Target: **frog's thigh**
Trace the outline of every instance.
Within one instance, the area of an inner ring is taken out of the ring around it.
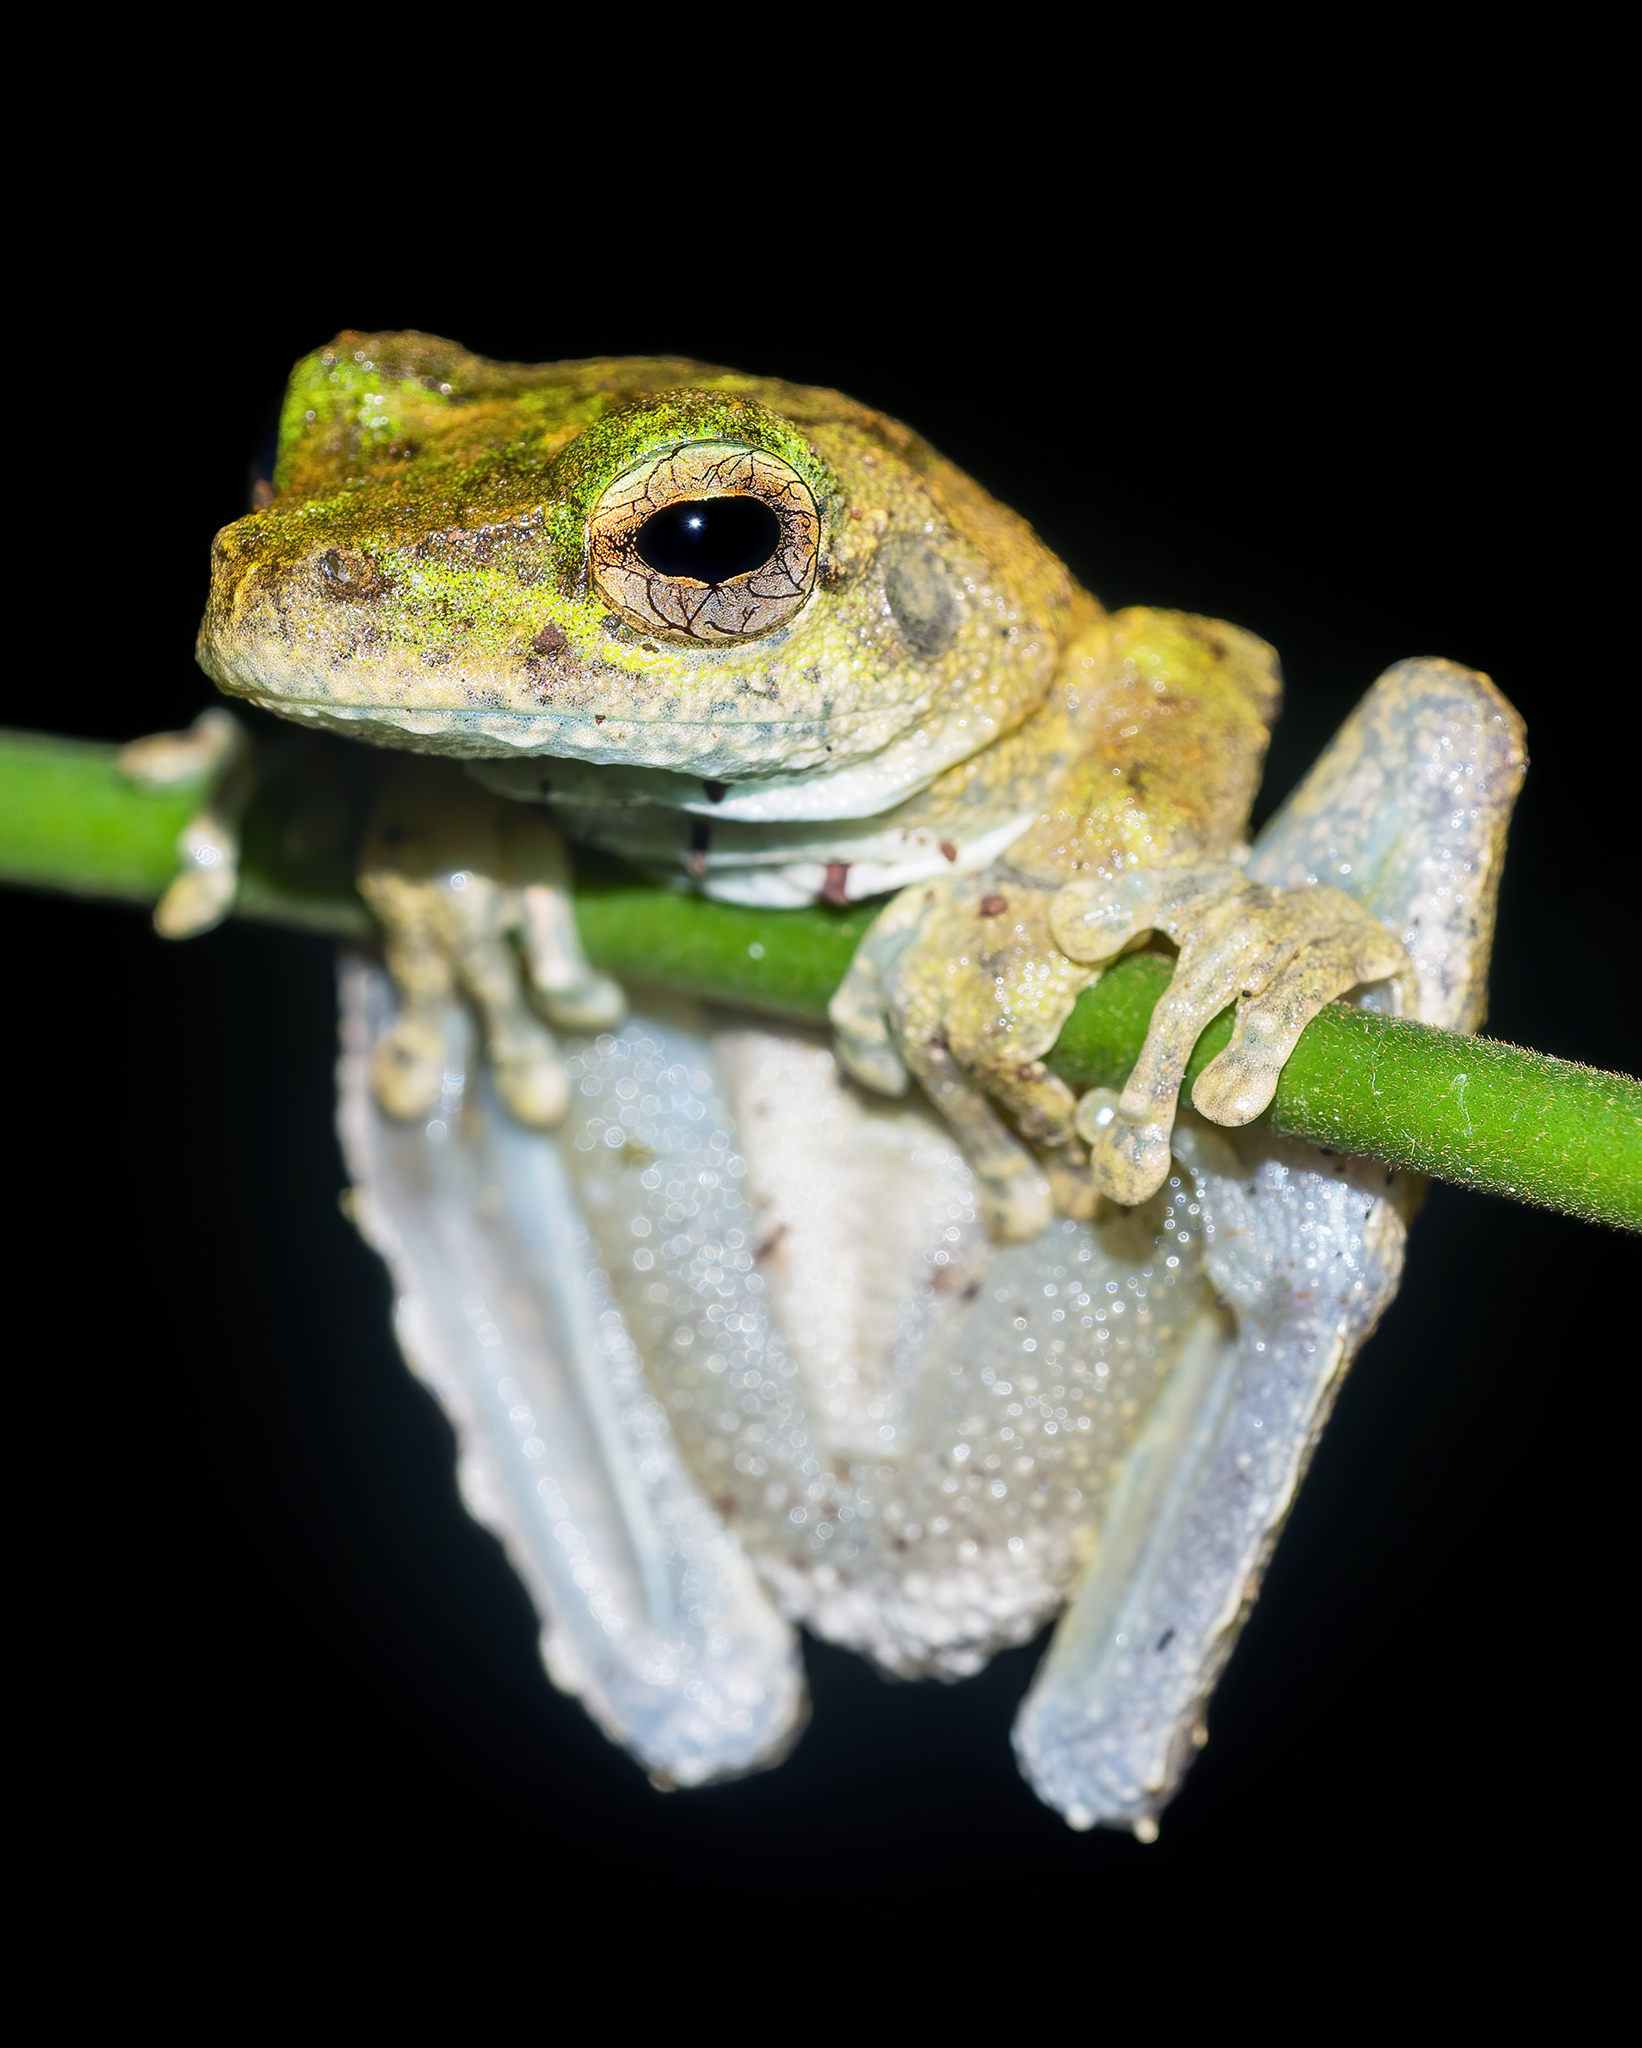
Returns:
[[[1488,677],[1446,660],[1399,661],[1375,683],[1304,780],[1257,839],[1248,868],[1250,878],[1288,889],[1325,882],[1351,895],[1399,936],[1412,963],[1419,1019],[1451,1029],[1474,1031],[1482,1019],[1495,904],[1509,816],[1527,763],[1522,720]]]
[[[1234,1643],[1345,1368],[1397,1286],[1405,1237],[1400,1192],[1380,1165],[1333,1160],[1309,1147],[1251,1132],[1229,1138],[1188,1117],[1176,1133],[1176,1151],[1194,1173],[1212,1245],[1207,1266],[1226,1308],[1201,1322],[1128,1460],[1100,1531],[1096,1553],[1022,1710],[1014,1737],[1022,1768],[1041,1797],[1076,1826],[1129,1825],[1146,1840],[1206,1734],[1203,1717],[1210,1694]]]
[[[430,1114],[447,1068],[443,1023],[452,989],[459,985],[476,1005],[503,1100],[512,1114],[535,1127],[550,1127],[563,1115],[568,1088],[551,1035],[528,1008],[509,938],[523,920],[519,892],[510,881],[499,825],[504,801],[476,787],[450,762],[409,756],[393,766],[373,814],[362,856],[358,887],[384,930],[388,969],[401,996],[400,1014],[374,1054],[373,1077],[380,1101],[390,1114],[410,1119]]]
[[[557,1139],[500,1114],[461,1005],[449,1002],[443,1021],[451,1062],[438,1116],[424,1129],[384,1117],[368,1080],[373,1049],[393,1027],[396,997],[387,977],[356,959],[342,966],[343,1042],[339,1118],[358,1224],[394,1276],[398,1333],[408,1361],[441,1401],[459,1437],[462,1492],[471,1512],[498,1535],[543,1619],[543,1654],[551,1675],[664,1784],[695,1785],[776,1761],[803,1718],[802,1677],[792,1636],[760,1590],[750,1565],[685,1470],[664,1414],[647,1390],[622,1310],[614,1304]]]
[[[1185,1118],[1174,1147],[1194,1170],[1215,1243],[1210,1270],[1235,1320],[1235,1333],[1188,1355],[1138,1448],[1103,1528],[1101,1546],[1023,1711],[1016,1738],[1024,1767],[1042,1795],[1077,1824],[1127,1821],[1148,1832],[1202,1737],[1201,1711],[1232,1642],[1344,1368],[1396,1288],[1401,1265],[1405,1187],[1373,1164],[1326,1158],[1310,1148],[1247,1130],[1229,1139]],[[1505,829],[1526,761],[1520,719],[1486,677],[1441,660],[1399,662],[1380,679],[1258,841],[1248,867],[1249,879],[1292,890],[1323,881],[1345,892],[1399,936],[1412,963],[1419,1016],[1449,1028],[1474,1029],[1481,1015]]]

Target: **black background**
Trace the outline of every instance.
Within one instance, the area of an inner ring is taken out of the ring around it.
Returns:
[[[167,947],[136,912],[13,895],[0,900],[14,982],[6,1006],[17,1412],[12,1468],[34,1491],[11,1582],[36,1631],[28,1688],[42,1709],[25,1763],[83,1880],[129,1890],[162,1861],[190,1900],[480,1893],[489,1901],[654,1899],[659,1911],[788,1924],[864,1908],[873,1923],[1098,1903],[1112,1917],[1167,1904],[1214,1917],[1342,1901],[1364,1886],[1429,1930],[1452,1897],[1516,1902],[1587,1878],[1608,1838],[1625,1760],[1620,1667],[1629,1573],[1610,1546],[1608,1503],[1634,1483],[1615,1394],[1634,1344],[1634,1242],[1507,1203],[1437,1188],[1416,1228],[1405,1289],[1357,1365],[1211,1715],[1211,1740],[1153,1846],[1066,1830],[1016,1779],[1006,1733],[1040,1645],[958,1688],[889,1686],[845,1654],[811,1647],[814,1721],[781,1770],[732,1786],[662,1798],[541,1676],[526,1598],[455,1496],[451,1434],[393,1350],[384,1275],[337,1212],[332,969],[325,944],[243,925]],[[1038,231],[892,186],[726,252],[712,207],[676,236],[646,235],[619,208],[530,214],[522,172],[404,230],[404,184],[239,155],[222,213],[206,205],[207,168],[119,219],[98,252],[43,257],[36,315],[42,442],[13,564],[48,632],[9,672],[8,722],[115,739],[186,722],[211,694],[190,661],[211,532],[242,510],[250,450],[291,360],[344,326],[419,326],[503,357],[670,350],[845,389],[908,420],[1031,521],[1107,602],[1151,601],[1229,617],[1279,645],[1289,689],[1259,815],[1292,784],[1362,690],[1396,657],[1438,652],[1488,670],[1526,716],[1533,761],[1504,882],[1490,1031],[1605,1067],[1637,1063],[1609,962],[1633,910],[1634,652],[1620,627],[1627,563],[1607,500],[1616,404],[1600,250],[1507,192],[1289,219],[1294,192],[1212,223],[1192,207],[1093,224],[1065,190]]]

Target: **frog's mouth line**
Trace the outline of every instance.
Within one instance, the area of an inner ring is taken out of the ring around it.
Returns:
[[[284,717],[330,718],[357,724],[393,723],[416,733],[470,728],[478,722],[513,725],[524,734],[533,729],[600,731],[623,728],[697,732],[725,731],[801,735],[836,731],[842,736],[861,723],[887,716],[905,717],[906,704],[892,700],[854,705],[847,712],[783,717],[720,710],[710,717],[651,716],[627,711],[604,713],[542,710],[525,712],[487,705],[414,706],[385,704],[352,705],[243,689],[226,692]],[[495,758],[508,758],[509,749]]]
[[[246,690],[235,693],[282,717],[390,748],[433,753],[490,767],[486,780],[520,781],[508,794],[539,802],[535,764],[562,760],[584,774],[608,771],[679,777],[692,791],[679,808],[692,808],[712,786],[724,790],[723,799],[707,796],[715,815],[749,820],[856,817],[879,814],[926,788],[939,775],[989,746],[1005,729],[1000,722],[967,713],[962,722],[906,728],[903,705],[876,727],[872,712],[856,709],[835,719],[728,721],[627,720],[617,716],[503,712],[474,706],[455,712],[317,703]]]
[[[617,729],[708,733],[714,729],[789,738],[825,736],[847,739],[863,725],[891,725],[901,734],[937,719],[932,690],[822,708],[837,691],[811,685],[782,696],[771,690],[680,687],[628,697],[622,686],[630,678],[613,677],[608,710],[598,709],[601,689],[579,690],[552,701],[520,704],[520,693],[475,676],[472,695],[461,694],[461,684],[440,690],[430,677],[388,678],[389,687],[412,688],[419,702],[373,695],[367,689],[327,695],[315,677],[292,665],[219,658],[218,650],[203,640],[196,654],[202,668],[228,695],[242,697],[279,716],[393,726],[419,734],[487,726],[501,755],[532,745],[535,734],[585,731],[592,737]],[[957,713],[972,722],[985,714],[972,704],[957,708]],[[691,715],[690,697],[702,702],[702,715]]]
[[[539,735],[587,735],[589,746],[642,733],[765,736],[772,740],[854,740],[866,726],[878,729],[871,749],[913,739],[935,746],[935,735],[962,732],[974,738],[955,759],[994,741],[1039,707],[1031,703],[1012,705],[1004,717],[970,702],[950,706],[946,715],[893,698],[851,704],[846,710],[779,713],[751,702],[716,706],[709,715],[693,717],[628,709],[600,712],[582,708],[520,710],[500,704],[475,703],[435,705],[380,702],[354,703],[296,696],[216,679],[227,695],[238,696],[278,716],[356,726],[390,726],[426,738],[442,733],[486,734],[495,744],[487,751],[498,760],[534,751]]]

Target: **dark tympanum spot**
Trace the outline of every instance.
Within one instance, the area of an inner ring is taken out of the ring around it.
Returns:
[[[930,661],[949,649],[962,623],[961,605],[948,570],[935,548],[923,536],[908,536],[888,541],[883,552],[886,597],[902,638],[916,655]]]
[[[650,516],[635,538],[635,549],[642,562],[666,577],[687,577],[713,587],[760,568],[770,561],[782,539],[781,523],[769,506],[756,497],[742,496],[678,501]]]

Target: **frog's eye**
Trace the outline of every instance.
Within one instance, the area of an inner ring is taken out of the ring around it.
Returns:
[[[607,487],[588,522],[592,582],[605,602],[641,633],[697,644],[743,640],[768,633],[792,619],[815,584],[821,525],[814,499],[801,478],[781,459],[737,444],[698,441],[652,459]]]

